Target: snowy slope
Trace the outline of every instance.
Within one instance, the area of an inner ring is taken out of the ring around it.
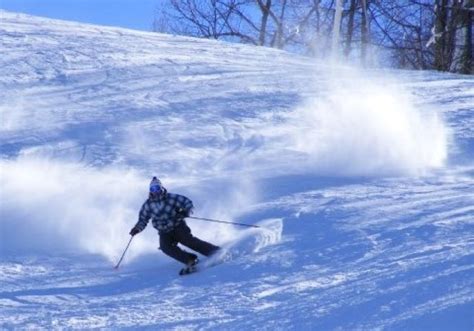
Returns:
[[[360,329],[447,330],[474,330],[474,79],[470,76],[423,72],[372,70],[363,71],[333,66],[270,49],[59,21],[0,11],[0,133],[1,243],[0,266],[0,329],[113,328],[180,329],[356,330]],[[146,196],[148,180],[156,173],[170,191],[188,195],[195,202],[197,216],[260,224],[262,229],[247,229],[189,220],[195,235],[222,245],[231,245],[232,260],[188,277],[178,278],[179,264],[157,252],[157,235],[151,227],[135,238],[119,272],[112,270],[129,239],[128,231],[136,222],[137,212]]]

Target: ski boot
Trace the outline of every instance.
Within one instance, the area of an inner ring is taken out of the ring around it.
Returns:
[[[185,275],[193,273],[197,271],[197,264],[199,263],[199,259],[197,257],[196,259],[190,260],[185,267],[180,270],[179,275]]]

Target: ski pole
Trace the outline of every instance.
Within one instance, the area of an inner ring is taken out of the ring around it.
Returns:
[[[132,235],[121,257],[119,261],[115,267],[114,268],[114,269],[118,269],[120,264],[121,264],[122,261],[130,245],[133,238],[133,237]]]
[[[260,226],[249,224],[233,222],[217,220],[213,219],[197,217],[188,216],[187,218],[199,220],[204,221],[220,223],[230,224],[242,226],[249,227],[260,228]]]

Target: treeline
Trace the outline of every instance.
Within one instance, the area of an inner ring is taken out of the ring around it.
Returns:
[[[162,0],[157,10],[153,27],[153,31],[233,41],[282,49],[323,58],[332,54],[363,65],[373,63],[376,58],[393,67],[415,69],[432,69],[469,74],[473,74],[473,28],[474,0]]]

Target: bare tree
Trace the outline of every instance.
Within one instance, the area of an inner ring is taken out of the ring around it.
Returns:
[[[160,8],[161,10],[155,18],[155,22],[167,22],[168,26],[165,29],[162,23],[153,26],[158,27],[155,32],[168,32],[199,37],[215,39],[227,38],[231,39],[234,38],[238,41],[248,43],[257,44],[256,39],[247,30],[242,28],[243,22],[248,23],[256,29],[252,22],[248,20],[247,16],[244,12],[244,7],[252,0],[169,0],[167,5]]]
[[[361,61],[362,65],[365,65],[367,61],[367,48],[369,44],[370,29],[369,26],[368,12],[369,0],[361,0],[362,10],[361,36]]]
[[[345,40],[344,55],[347,60],[354,48],[360,48],[360,60],[362,65],[366,65],[367,51],[367,46],[368,48],[370,38],[369,19],[367,10],[368,0],[350,0],[348,9],[347,9],[345,14],[347,22],[346,32],[344,36]],[[360,33],[356,32],[360,28]],[[360,38],[357,41],[356,38]]]
[[[270,15],[270,12],[272,4],[272,0],[265,0],[265,2],[262,0],[256,0],[260,9],[262,16],[260,24],[259,37],[259,45],[265,45],[265,40],[267,32],[268,19]]]
[[[432,32],[432,36],[427,46],[433,46],[434,50],[434,65],[435,69],[443,71],[457,71],[465,73],[472,73],[472,9],[474,5],[472,0],[436,0],[434,8],[434,22]]]
[[[460,72],[466,74],[474,74],[473,47],[473,26],[474,22],[473,18],[474,14],[474,0],[470,0],[465,2],[462,14],[462,20],[464,39],[464,45],[462,50],[461,59],[461,65]]]
[[[345,45],[344,50],[344,55],[347,59],[351,51],[352,46],[352,42],[354,35],[354,24],[355,16],[357,8],[357,0],[350,0],[350,6],[348,12],[348,19],[346,37]]]
[[[322,57],[328,55],[328,51],[343,46],[342,53],[346,59],[355,60],[359,58],[362,65],[366,64],[370,48],[378,51],[387,64],[405,68],[422,69],[432,69],[472,73],[472,20],[474,0],[399,0],[395,1],[381,0],[162,0],[162,7],[155,21],[154,30],[157,31],[233,41],[283,49],[305,54]]]
[[[337,56],[339,45],[339,39],[341,27],[342,15],[343,8],[344,2],[343,0],[336,0],[334,15],[333,29],[332,36],[332,45],[331,49],[332,49],[333,56]]]

